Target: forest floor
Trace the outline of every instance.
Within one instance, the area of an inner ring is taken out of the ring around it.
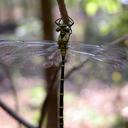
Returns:
[[[99,84],[103,84],[98,81],[92,81],[88,83],[88,85],[90,84],[94,86],[88,86],[80,91],[81,92],[77,94],[66,89],[65,96],[65,128],[111,128],[111,125],[115,123],[115,118],[118,114],[122,116],[123,118],[128,119],[128,84],[126,83],[122,88],[116,87],[105,87],[99,88]],[[39,90],[42,88],[40,86],[34,87],[36,86],[33,86],[36,82],[39,83],[39,79],[30,80],[32,79],[29,80],[24,80],[23,79],[24,83],[22,82],[24,86],[22,88],[18,89],[18,93],[20,108],[20,115],[26,119],[28,121],[34,123],[37,121],[39,107],[39,103],[41,100],[41,96],[45,97],[45,91],[43,91],[43,96]],[[17,128],[17,123],[0,108],[0,128]],[[10,91],[8,92],[4,92],[0,94],[0,98],[10,106],[13,108],[15,103],[13,99],[12,93]],[[40,101],[38,100],[40,97]]]

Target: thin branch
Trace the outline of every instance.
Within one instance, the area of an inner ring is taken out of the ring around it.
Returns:
[[[84,64],[88,62],[90,60],[88,59],[84,61],[78,65],[74,67],[65,75],[65,79],[66,79],[74,72],[78,70],[84,66]]]
[[[18,113],[19,111],[19,107],[18,96],[17,91],[13,83],[13,81],[8,68],[5,64],[1,63],[0,64],[3,68],[10,82],[10,89],[11,87],[13,97],[15,102],[15,109]],[[21,124],[19,122],[19,128],[21,128]]]
[[[5,64],[1,63],[0,64],[3,68],[7,76],[10,81],[10,84],[12,92],[14,99],[15,103],[15,107],[16,111],[19,111],[19,106],[18,99],[18,95],[15,87],[13,83],[13,81],[8,68]]]
[[[128,34],[125,35],[111,42],[112,45],[117,44],[123,41],[128,40]]]
[[[30,124],[21,117],[10,108],[3,102],[0,100],[0,107],[4,110],[12,117],[18,122],[24,125],[25,127],[30,128],[39,128]]]
[[[69,21],[68,16],[67,10],[65,5],[64,0],[57,0],[60,12],[61,15],[63,19],[63,22],[66,24],[68,24]]]

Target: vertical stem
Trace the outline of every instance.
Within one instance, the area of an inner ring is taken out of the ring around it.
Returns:
[[[51,0],[41,0],[42,14],[42,18],[43,28],[44,34],[43,35],[43,39],[48,40],[53,40],[54,39],[53,28],[52,12],[52,5]]]
[[[57,114],[58,110],[58,89],[57,87],[59,86],[57,82],[55,82],[56,85],[54,89],[50,90],[51,87],[49,87],[54,85],[52,84],[51,83],[53,76],[54,78],[55,73],[58,69],[58,67],[57,66],[53,66],[48,68],[45,70],[45,76],[46,80],[48,87],[47,85],[48,92],[50,92],[48,96],[47,107],[45,110],[47,110],[47,116],[48,120],[47,118],[46,128],[57,128],[58,124],[58,112]],[[43,31],[44,32],[43,35],[43,39],[48,40],[54,40],[53,27],[52,10],[52,0],[41,0],[42,14]],[[41,121],[44,121],[41,119],[43,119],[45,115],[41,115],[40,120]],[[43,113],[43,112],[44,109],[40,110],[42,111],[41,113]],[[40,121],[40,126],[42,124]]]
[[[60,92],[59,97],[60,95],[59,104],[59,128],[63,128],[64,124],[64,118],[63,120],[64,113],[63,115],[64,105],[64,77],[65,63],[65,56],[62,56],[61,70],[61,74],[60,85]]]
[[[63,19],[63,22],[66,24],[68,24],[69,20],[68,18],[68,14],[66,8],[64,1],[65,0],[57,0],[59,7],[60,13]]]

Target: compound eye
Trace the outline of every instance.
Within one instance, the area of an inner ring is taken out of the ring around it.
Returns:
[[[65,32],[69,32],[71,30],[68,28],[69,27],[65,28]]]
[[[60,27],[57,27],[56,30],[58,32],[61,30]]]

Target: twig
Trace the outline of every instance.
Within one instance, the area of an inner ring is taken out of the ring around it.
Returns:
[[[57,75],[60,69],[60,65],[58,68],[58,69],[55,74],[52,80],[51,81],[50,86],[48,90],[47,95],[44,102],[41,107],[41,113],[40,111],[41,115],[39,119],[39,124],[38,128],[41,128],[44,121],[44,118],[46,114],[47,108],[48,103],[51,92],[53,89],[54,88],[57,77]]]
[[[17,114],[3,102],[0,100],[0,107],[4,110],[17,121],[25,126],[25,127],[30,128],[39,128],[30,124]]]
[[[117,44],[123,41],[128,40],[128,34],[125,35],[111,42],[112,45]]]
[[[8,68],[5,64],[1,63],[0,64],[3,68],[6,73],[7,76],[10,81],[10,85],[12,92],[15,103],[15,108],[17,112],[19,112],[19,108],[18,95],[15,87],[13,83],[13,81]],[[19,128],[21,128],[21,124],[19,124]]]
[[[64,1],[65,0],[57,0],[59,7],[60,13],[62,17],[64,23],[67,24],[68,24],[69,20],[68,18],[68,14],[66,8]]]
[[[15,105],[16,111],[19,111],[19,106],[18,99],[18,95],[15,87],[13,83],[13,81],[7,66],[5,64],[1,63],[0,64],[3,68],[9,80],[10,80],[10,84],[11,88],[14,98],[14,100],[16,104]]]
[[[88,59],[84,61],[78,65],[74,67],[65,75],[65,79],[67,79],[71,74],[77,70],[78,70],[84,66],[84,64],[88,62],[90,60]]]

